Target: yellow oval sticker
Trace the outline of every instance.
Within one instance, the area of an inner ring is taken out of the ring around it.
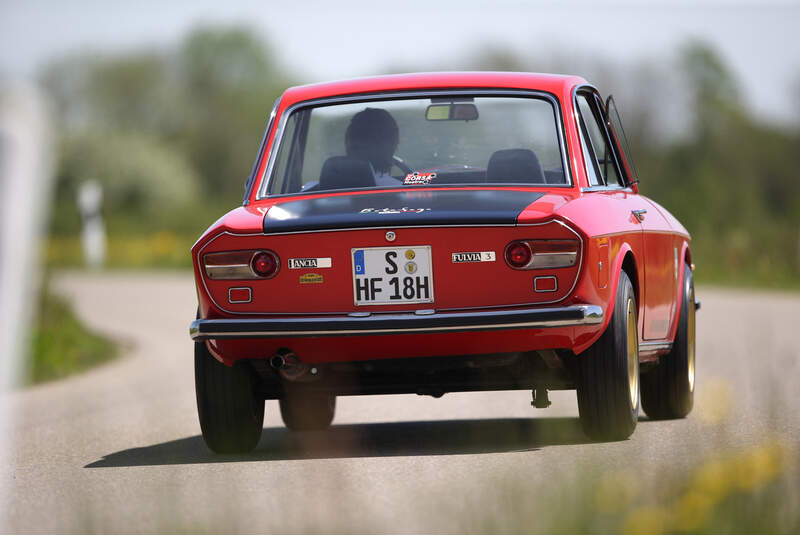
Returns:
[[[305,273],[299,277],[299,284],[317,284],[323,282],[323,275],[316,273]]]

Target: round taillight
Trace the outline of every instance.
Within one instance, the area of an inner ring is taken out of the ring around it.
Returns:
[[[251,267],[254,273],[261,277],[271,277],[275,275],[279,266],[279,262],[277,257],[274,253],[261,251],[255,254],[251,261]]]
[[[532,253],[528,245],[523,242],[517,242],[509,245],[509,246],[506,250],[506,260],[510,266],[517,268],[523,267],[529,264],[531,260]]]

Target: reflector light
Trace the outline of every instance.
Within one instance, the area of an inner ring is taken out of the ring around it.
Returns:
[[[252,287],[233,287],[228,289],[228,302],[232,304],[241,304],[248,303],[252,301]]]
[[[261,251],[255,254],[252,259],[251,263],[252,271],[261,277],[266,278],[274,276],[277,271],[279,265],[277,257],[274,253]]]
[[[507,261],[512,267],[521,268],[527,265],[531,259],[531,251],[527,243],[523,242],[512,243],[506,248],[506,257]]]
[[[514,269],[538,269],[570,267],[576,264],[579,251],[579,242],[575,240],[518,240],[510,243],[506,248],[506,261]]]

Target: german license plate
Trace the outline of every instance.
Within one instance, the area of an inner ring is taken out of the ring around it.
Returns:
[[[353,269],[353,279],[354,301],[356,306],[369,305],[423,303],[434,302],[430,246],[410,246],[408,247],[391,247],[357,248],[351,249]]]

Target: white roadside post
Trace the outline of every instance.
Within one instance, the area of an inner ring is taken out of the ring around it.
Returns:
[[[88,267],[96,269],[104,265],[106,252],[106,234],[101,212],[103,196],[102,188],[96,180],[87,180],[80,185],[77,196],[77,202],[82,218],[82,225],[81,238],[85,261]]]
[[[8,406],[10,391],[21,378],[33,307],[38,301],[39,281],[38,252],[46,215],[49,208],[52,173],[50,127],[43,100],[37,91],[29,86],[0,86],[0,519],[9,518],[5,512],[8,502],[9,485],[12,480],[8,456],[11,444],[7,443],[14,417]],[[0,524],[0,532],[5,532],[4,527]]]

